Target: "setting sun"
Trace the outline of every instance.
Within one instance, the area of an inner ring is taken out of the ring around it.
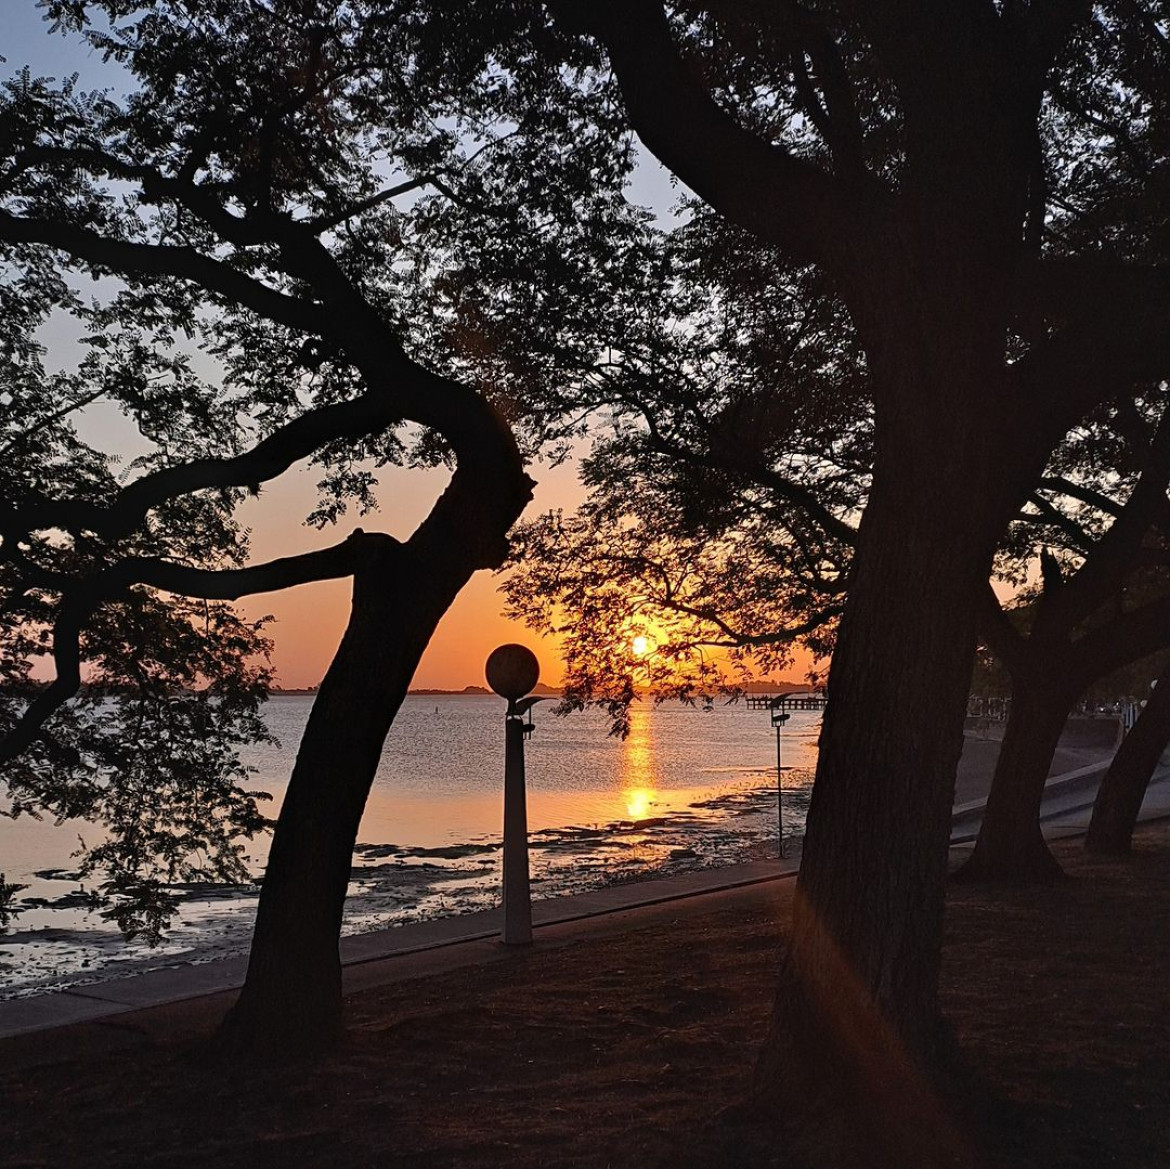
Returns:
[[[645,657],[651,652],[652,645],[649,639],[644,636],[640,635],[633,638],[631,642],[631,647],[633,654],[637,657]]]

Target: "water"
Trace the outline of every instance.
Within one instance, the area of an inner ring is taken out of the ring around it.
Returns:
[[[623,741],[607,736],[608,722],[599,711],[558,718],[543,703],[535,709],[536,732],[526,747],[533,897],[550,897],[697,867],[727,864],[777,852],[776,741],[766,713],[734,703],[709,710],[677,704],[634,707],[630,737]],[[346,933],[490,907],[498,897],[502,811],[503,701],[487,696],[408,697],[390,734],[359,832],[345,923]],[[122,940],[115,929],[81,905],[77,882],[69,879],[70,854],[79,833],[94,836],[92,825],[55,826],[25,820],[0,822],[0,872],[31,887],[22,894],[29,907],[0,941],[0,994],[23,994],[246,951],[256,902],[256,887],[188,891],[168,938],[154,950]],[[281,743],[251,748],[246,760],[256,771],[255,787],[273,793],[272,810],[279,805],[312,700],[304,695],[271,698],[264,715]],[[820,714],[796,711],[783,731],[785,837],[801,835],[816,753]],[[253,872],[262,872],[267,839],[250,847]]]

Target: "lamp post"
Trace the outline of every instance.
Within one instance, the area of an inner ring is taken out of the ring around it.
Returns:
[[[778,827],[779,855],[780,859],[786,859],[786,847],[784,837],[783,796],[781,745],[781,732],[784,725],[790,718],[790,713],[781,709],[784,698],[778,698],[772,701],[770,709],[772,726],[776,729],[776,757],[778,800]]]
[[[532,940],[532,921],[528,853],[524,753],[524,736],[532,727],[524,718],[539,698],[526,698],[539,679],[539,664],[533,652],[518,644],[506,644],[495,649],[488,657],[485,668],[486,679],[492,690],[508,700],[505,722],[505,755],[502,882],[503,918],[502,942],[509,945],[529,944]]]

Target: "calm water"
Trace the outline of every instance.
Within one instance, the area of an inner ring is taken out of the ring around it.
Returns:
[[[676,704],[634,708],[631,735],[623,741],[607,736],[608,722],[600,713],[586,712],[558,719],[544,703],[535,709],[536,732],[527,746],[528,801],[534,897],[550,897],[689,868],[726,864],[776,851],[776,741],[766,712],[725,704],[708,711]],[[348,933],[488,907],[498,895],[502,801],[503,701],[492,696],[408,697],[388,740],[359,834],[346,918]],[[79,886],[69,876],[70,851],[93,826],[43,824],[0,820],[0,872],[31,887],[22,895],[29,907],[0,941],[0,993],[23,993],[183,962],[201,961],[247,950],[256,888],[190,890],[168,939],[154,951],[122,941],[116,931],[79,905]],[[272,793],[278,806],[313,699],[283,695],[270,700],[265,715],[281,745],[252,748],[246,759],[255,770],[255,787]],[[785,836],[800,836],[815,759],[820,714],[796,712],[783,732]],[[262,871],[267,840],[250,846],[254,872]]]

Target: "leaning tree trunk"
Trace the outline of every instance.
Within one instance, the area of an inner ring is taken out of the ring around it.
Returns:
[[[386,737],[423,653],[441,617],[475,570],[500,561],[505,544],[504,534],[531,495],[531,484],[516,461],[516,477],[497,483],[494,492],[459,471],[432,514],[406,545],[374,533],[355,537],[377,543],[380,551],[355,577],[350,622],[319,690],[302,739],[274,835],[262,887],[245,986],[220,1035],[230,1050],[297,1055],[317,1051],[335,1042],[343,1029],[339,935],[358,829]]]
[[[1077,694],[1061,686],[1068,672],[1059,668],[1013,677],[1011,708],[974,852],[954,877],[965,882],[1025,883],[1055,879],[1063,873],[1045,842],[1040,824],[1040,812],[1046,780],[1061,736]]]
[[[385,559],[355,575],[350,619],[342,641],[317,694],[300,745],[272,842],[262,888],[245,987],[226,1024],[226,1035],[239,1045],[274,1050],[314,1050],[330,1043],[340,1031],[342,998],[338,940],[358,828],[387,734],[441,610],[433,616],[418,611],[429,599],[400,546],[388,539]]]
[[[1096,799],[1085,843],[1087,851],[1106,854],[1121,855],[1131,851],[1132,834],[1153,772],[1170,741],[1170,669],[1160,677],[1151,697],[1117,752],[1103,780]]]

